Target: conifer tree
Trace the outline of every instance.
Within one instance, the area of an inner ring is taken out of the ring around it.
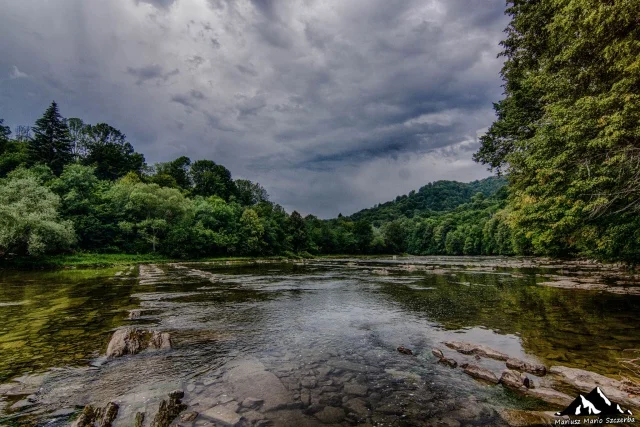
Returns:
[[[53,101],[41,118],[37,120],[33,129],[34,136],[29,142],[29,159],[31,164],[41,163],[49,166],[56,175],[60,175],[65,165],[71,162],[73,158],[71,140],[68,127],[64,118],[60,115],[57,104]]]

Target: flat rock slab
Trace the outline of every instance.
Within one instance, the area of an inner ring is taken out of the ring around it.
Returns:
[[[526,391],[526,394],[544,401],[561,407],[568,406],[575,398],[560,392],[553,389],[545,388],[536,388],[534,389],[530,389]]]
[[[492,372],[484,368],[482,368],[476,365],[468,365],[463,368],[465,373],[470,376],[474,378],[482,380],[494,384],[498,384],[499,380],[496,375]]]
[[[571,368],[563,366],[552,366],[549,371],[552,374],[559,380],[574,387],[582,392],[588,393],[596,387],[600,387],[601,389],[609,399],[621,405],[632,407],[636,409],[640,408],[640,396],[631,394],[623,390],[625,385],[617,380],[595,373],[575,368]]]
[[[242,359],[231,362],[227,365],[228,370],[223,376],[223,380],[230,392],[237,401],[244,401],[249,398],[263,401],[261,409],[265,412],[289,407],[294,404],[292,396],[277,376],[266,370],[265,366],[257,359],[253,357],[247,357]]]
[[[530,373],[537,376],[542,376],[546,375],[547,371],[546,367],[542,364],[526,362],[515,358],[510,358],[506,360],[506,366],[510,369],[526,372]]]
[[[342,408],[329,406],[327,406],[323,409],[314,415],[323,423],[326,424],[332,424],[339,423],[343,420],[345,416],[345,412]]]
[[[368,386],[364,385],[348,383],[344,385],[344,390],[345,394],[357,396],[366,396],[368,392]]]

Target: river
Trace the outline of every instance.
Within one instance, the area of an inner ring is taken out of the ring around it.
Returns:
[[[173,390],[184,390],[183,404],[200,415],[179,425],[213,425],[218,416],[241,425],[507,425],[516,423],[512,414],[541,414],[561,410],[562,406],[469,377],[459,365],[456,369],[439,362],[431,350],[440,349],[449,358],[482,366],[500,376],[506,362],[459,353],[442,344],[451,340],[481,345],[529,363],[582,369],[616,379],[638,380],[638,370],[623,361],[640,356],[640,285],[638,277],[593,264],[484,257],[383,257],[364,259],[320,259],[296,262],[263,261],[161,264],[119,268],[36,272],[7,271],[0,274],[0,422],[9,425],[68,425],[86,404],[103,406],[112,401],[120,406],[115,425],[132,425],[136,412],[146,413],[147,426],[159,404]],[[113,331],[127,326],[170,333],[172,347],[109,359],[104,355]],[[550,386],[573,397],[578,391],[569,384],[554,384],[551,376],[528,375],[536,386]],[[400,345],[412,350],[413,356],[396,351]],[[256,403],[245,400],[253,391]]]

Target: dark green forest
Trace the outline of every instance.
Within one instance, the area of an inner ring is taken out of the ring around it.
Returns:
[[[640,259],[640,29],[640,3],[631,1],[569,0],[520,0],[507,2],[507,14],[512,18],[502,43],[504,98],[495,104],[496,117],[474,158],[501,176],[470,183],[437,181],[396,199],[345,217],[328,220],[288,212],[268,198],[267,190],[250,180],[234,180],[228,169],[212,160],[183,157],[150,166],[121,131],[105,123],[87,124],[77,118],[64,118],[54,101],[32,127],[20,126],[13,132],[0,121],[0,259],[84,252],[117,253],[156,253],[179,259],[236,255],[258,256],[306,254],[376,254],[391,253],[469,255],[538,255],[560,257],[583,257],[637,263]]]

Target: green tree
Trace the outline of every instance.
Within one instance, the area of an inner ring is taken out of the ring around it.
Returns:
[[[207,197],[216,195],[228,201],[235,192],[235,187],[229,170],[223,166],[216,163],[210,160],[198,160],[191,165],[191,175],[194,185],[192,194]]]
[[[354,223],[354,235],[358,249],[359,253],[365,254],[369,252],[371,243],[373,240],[373,229],[370,223],[363,220],[361,220]]]
[[[248,180],[235,180],[236,194],[237,201],[244,206],[252,206],[262,202],[268,201],[268,192],[258,183],[254,183]]]
[[[246,255],[259,253],[262,246],[262,240],[264,233],[264,228],[255,210],[248,208],[244,210],[240,219],[240,247],[241,253]]]
[[[291,236],[291,240],[292,248],[295,252],[299,252],[307,250],[308,244],[308,236],[305,222],[301,215],[297,211],[293,211],[289,219],[289,235]]]
[[[105,123],[100,123],[94,126],[90,125],[86,127],[84,142],[86,153],[82,160],[83,164],[94,167],[96,176],[100,179],[109,180],[115,180],[126,175],[130,172],[140,173],[144,165],[144,155],[135,152],[133,147],[130,143],[126,141],[126,136],[120,131]]]
[[[71,222],[61,219],[59,212],[60,198],[44,186],[39,175],[23,169],[18,169],[0,182],[0,258],[8,254],[27,255],[35,256],[68,250],[75,241],[74,231]]]
[[[40,163],[47,165],[56,175],[60,175],[65,165],[71,162],[73,158],[71,141],[68,127],[66,122],[60,114],[57,105],[54,100],[47,109],[42,117],[37,120],[33,129],[34,137],[28,141],[28,145],[29,159],[31,164]]]
[[[503,71],[505,82],[505,96],[492,129],[497,129],[495,138],[489,131],[476,158],[492,166],[504,164],[510,175],[511,193],[509,222],[514,230],[527,230],[524,235],[518,234],[518,247],[523,247],[522,238],[527,238],[534,253],[549,255],[573,255],[581,252],[604,258],[637,260],[640,256],[640,243],[633,232],[640,206],[640,69],[640,27],[637,22],[640,11],[640,3],[631,1],[568,0],[541,0],[537,1],[512,1],[507,11],[511,17],[504,46],[505,65]],[[610,238],[614,232],[626,244],[622,247]],[[507,129],[502,137],[498,129]]]
[[[172,161],[164,163],[160,163],[155,166],[156,172],[152,179],[152,181],[162,186],[171,186],[185,190],[189,190],[192,186],[192,182],[190,174],[191,159],[185,156],[182,156]]]

